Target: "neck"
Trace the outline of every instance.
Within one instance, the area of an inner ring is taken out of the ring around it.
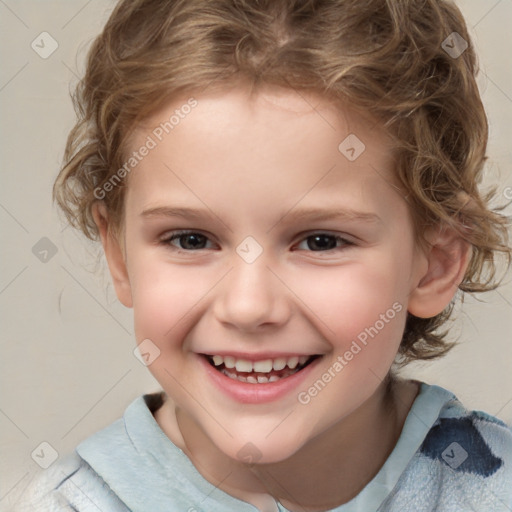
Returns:
[[[355,412],[334,425],[330,429],[313,439],[287,460],[272,464],[255,466],[253,471],[264,484],[270,494],[276,497],[288,510],[314,511],[329,510],[353,499],[377,473],[395,446],[401,430],[398,426],[398,413],[394,397],[394,388],[388,389],[384,382],[372,396]]]
[[[172,408],[172,401],[165,404],[171,406],[164,419],[162,412],[155,416],[166,433],[187,455],[203,477],[222,490],[265,511],[276,510],[274,499],[290,510],[314,512],[332,509],[351,500],[372,480],[389,456],[399,437],[403,424],[418,390],[415,384],[403,382],[389,383],[386,379],[373,395],[355,411],[309,442],[287,459],[276,463],[246,465],[223,454],[185,411]],[[175,429],[165,419],[175,419]]]

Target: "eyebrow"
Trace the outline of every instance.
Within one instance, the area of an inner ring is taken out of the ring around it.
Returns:
[[[318,221],[335,219],[339,220],[356,221],[373,222],[373,223],[381,221],[381,218],[376,214],[372,212],[366,212],[345,208],[332,209],[324,208],[305,208],[288,212],[281,218],[279,222],[283,221],[285,219],[289,222],[308,220]]]
[[[343,208],[335,209],[313,208],[305,208],[285,213],[276,223],[284,222],[288,223],[304,221],[319,221],[335,219],[349,221],[357,221],[371,223],[376,223],[381,222],[381,218],[376,214],[372,212],[365,212],[352,209]],[[179,217],[188,219],[199,220],[206,218],[212,219],[217,216],[207,209],[200,209],[185,207],[178,207],[162,206],[145,209],[141,214],[142,217]]]
[[[171,207],[163,206],[161,207],[156,207],[147,209],[143,211],[140,215],[144,217],[152,217],[156,216],[171,217],[177,217],[190,218],[196,220],[201,219],[205,217],[212,217],[213,215],[208,210],[204,210],[192,208],[184,207]]]

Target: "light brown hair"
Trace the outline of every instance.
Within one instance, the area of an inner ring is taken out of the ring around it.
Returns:
[[[255,86],[269,84],[316,92],[335,102],[346,103],[382,125],[396,142],[396,175],[409,203],[418,241],[427,227],[448,224],[473,246],[470,263],[460,288],[462,292],[483,292],[497,287],[496,268],[500,253],[510,266],[507,218],[489,206],[494,193],[478,191],[486,158],[488,124],[475,79],[477,71],[476,58],[463,17],[454,3],[438,0],[120,0],[105,27],[90,49],[85,75],[73,96],[79,121],[70,133],[65,152],[65,162],[54,186],[54,197],[72,224],[94,240],[98,235],[91,211],[98,190],[124,165],[129,137],[136,125],[173,97],[208,86],[231,84],[242,78]],[[422,319],[409,314],[399,353],[401,364],[417,359],[430,359],[444,354],[453,346],[439,330],[453,311],[454,302],[434,318]],[[125,183],[121,183],[102,198],[116,226],[122,222]],[[453,47],[454,33],[469,45],[459,56],[449,55],[445,41]]]

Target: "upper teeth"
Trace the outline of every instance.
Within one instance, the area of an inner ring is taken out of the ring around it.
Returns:
[[[213,355],[212,359],[215,366],[219,366],[223,363],[228,370],[234,368],[239,372],[258,372],[267,373],[273,370],[279,371],[283,369],[287,366],[291,369],[293,369],[300,365],[304,364],[309,358],[308,356],[300,356],[282,357],[274,359],[270,359],[255,361],[251,361],[243,359],[238,359],[232,356],[227,356]]]

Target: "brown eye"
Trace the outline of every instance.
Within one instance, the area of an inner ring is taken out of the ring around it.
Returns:
[[[319,250],[330,250],[336,248],[337,244],[337,241],[335,237],[330,235],[326,235],[320,234],[322,235],[314,235],[307,238],[307,242],[308,248],[314,251]]]
[[[300,245],[306,243],[306,248],[302,247],[302,250],[307,250],[315,252],[323,252],[342,248],[347,246],[354,245],[353,243],[347,240],[342,237],[326,233],[316,233],[306,237],[299,245],[299,249],[301,249]]]
[[[162,242],[168,245],[175,247],[179,250],[192,251],[206,248],[205,245],[209,239],[206,236],[196,232],[177,232],[165,238]],[[176,241],[178,243],[172,243]]]

